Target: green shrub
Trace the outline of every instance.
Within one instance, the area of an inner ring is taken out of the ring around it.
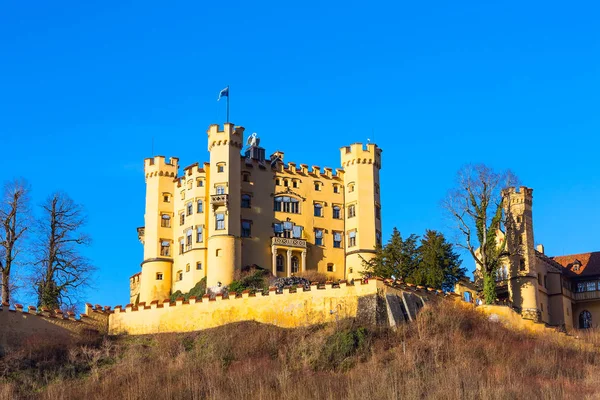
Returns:
[[[325,342],[318,358],[314,366],[318,370],[346,370],[350,368],[354,365],[354,361],[353,357],[360,351],[367,347],[369,336],[367,329],[363,327],[340,330],[336,332],[327,338]]]
[[[171,294],[170,301],[174,302],[178,298],[183,298],[187,301],[190,297],[195,296],[196,298],[200,298],[206,294],[206,277],[204,277],[187,293],[183,293],[179,290]]]

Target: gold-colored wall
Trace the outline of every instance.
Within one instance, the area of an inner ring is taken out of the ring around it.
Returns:
[[[252,296],[244,293],[241,298],[223,299],[219,295],[213,302],[205,298],[196,300],[191,299],[188,305],[179,301],[174,306],[167,302],[159,305],[155,302],[149,306],[134,311],[130,306],[123,310],[117,307],[109,319],[109,334],[145,334],[167,332],[185,332],[205,329],[229,323],[251,320],[287,328],[297,327],[336,321],[340,319],[357,317],[360,299],[377,295],[377,281],[373,279],[364,284],[348,285],[341,283],[339,288],[333,288],[331,284],[320,290],[313,286],[310,291],[299,290],[295,293],[291,293],[286,288],[281,295],[273,292],[266,296],[259,294]]]

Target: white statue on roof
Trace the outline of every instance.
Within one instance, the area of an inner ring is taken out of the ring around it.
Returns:
[[[260,138],[258,136],[256,132],[254,132],[248,137],[247,141],[247,145],[252,146],[258,146],[260,142]]]

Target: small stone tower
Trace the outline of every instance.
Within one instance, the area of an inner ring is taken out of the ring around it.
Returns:
[[[140,237],[144,244],[144,260],[142,264],[142,270],[139,295],[139,302],[149,302],[155,299],[168,299],[171,291],[171,280],[174,246],[172,228],[173,224],[171,220],[174,216],[173,203],[173,180],[177,177],[178,165],[178,159],[173,157],[167,162],[164,156],[158,156],[145,159],[146,203],[145,225]]]
[[[208,149],[210,153],[210,189],[210,208],[205,211],[208,212],[208,255],[207,286],[212,287],[228,285],[233,280],[235,269],[241,267],[241,159],[244,127],[236,127],[231,123],[225,123],[223,129],[219,131],[219,125],[214,124],[209,127],[208,133]]]
[[[519,310],[524,318],[541,321],[541,313],[538,300],[538,281],[535,258],[532,212],[532,195],[533,189],[522,186],[518,188],[511,187],[503,190],[506,218],[506,249],[510,253],[509,260],[509,294],[514,307]]]
[[[362,261],[374,258],[377,243],[381,241],[381,206],[379,188],[379,173],[381,166],[381,149],[372,143],[366,145],[357,143],[341,148],[341,164],[344,169],[344,197],[345,208],[344,217],[345,223],[346,279],[358,279],[363,276],[359,273],[363,270]]]

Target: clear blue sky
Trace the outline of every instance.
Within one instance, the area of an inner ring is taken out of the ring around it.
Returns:
[[[499,1],[427,2],[245,2],[147,1],[83,2],[3,1],[0,10],[0,181],[21,175],[32,183],[36,205],[53,190],[62,189],[87,208],[94,245],[85,252],[99,268],[95,289],[87,293],[89,302],[113,305],[128,302],[128,277],[140,270],[142,247],[137,240],[136,227],[143,225],[144,203],[143,159],[151,155],[151,140],[155,140],[155,153],[178,156],[184,165],[207,160],[206,130],[209,124],[224,122],[224,104],[215,102],[219,90],[231,84],[231,120],[258,134],[268,153],[283,149],[287,161],[339,168],[339,147],[357,141],[375,140],[383,149],[382,190],[384,236],[396,225],[403,234],[421,233],[427,228],[448,231],[439,203],[453,183],[456,170],[467,162],[484,162],[497,168],[512,168],[524,184],[534,188],[535,237],[550,255],[600,250],[600,185],[598,153],[600,124],[600,39],[598,2]],[[465,266],[472,270],[472,261],[465,258]]]

